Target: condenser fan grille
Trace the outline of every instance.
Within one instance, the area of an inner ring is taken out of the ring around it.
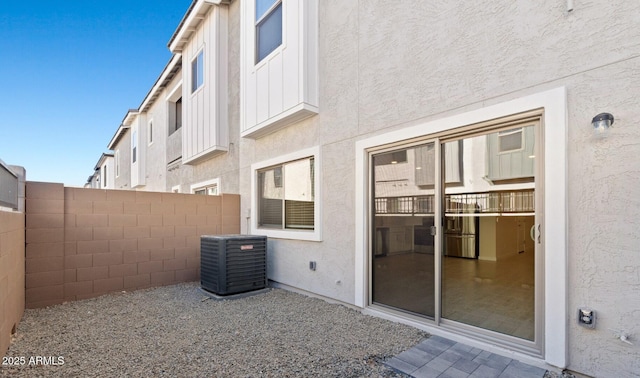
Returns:
[[[263,236],[239,235],[224,235],[220,236],[201,236],[201,287],[206,290],[218,295],[227,295],[262,289],[267,286],[266,261],[267,238]]]

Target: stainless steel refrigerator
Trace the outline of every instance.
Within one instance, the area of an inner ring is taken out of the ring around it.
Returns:
[[[474,259],[478,257],[478,232],[479,218],[476,216],[446,216],[444,236],[444,256],[468,258]]]

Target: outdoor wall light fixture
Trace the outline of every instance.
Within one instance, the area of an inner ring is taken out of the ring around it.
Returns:
[[[614,122],[614,116],[609,113],[600,113],[593,118],[591,123],[593,127],[596,134],[602,134],[610,128]]]

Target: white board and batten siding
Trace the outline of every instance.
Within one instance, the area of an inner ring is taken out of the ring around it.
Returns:
[[[241,5],[242,9],[241,82],[241,133],[242,137],[258,138],[318,113],[318,0],[282,0],[283,24],[282,44],[261,61],[256,63],[255,9],[254,2],[244,0]]]
[[[228,46],[228,6],[212,6],[207,14],[191,36],[183,51],[182,70],[184,79],[183,92],[183,111],[184,117],[182,147],[182,153],[183,163],[194,163],[228,151],[228,106],[227,96],[228,80],[227,76]],[[203,84],[196,90],[192,92],[192,63],[203,50],[203,67],[204,77]]]

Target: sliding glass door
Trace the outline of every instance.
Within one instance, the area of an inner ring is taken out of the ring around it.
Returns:
[[[385,151],[372,156],[373,223],[372,228],[372,296],[373,302],[431,318],[435,316],[434,264],[435,246],[435,230],[434,217],[435,213],[434,188],[436,180],[435,167],[436,158],[434,142]]]
[[[538,253],[540,238],[537,230],[541,220],[537,210],[541,201],[540,184],[536,180],[541,148],[537,144],[540,126],[537,118],[494,124],[484,128],[466,130],[421,143],[415,141],[370,153],[372,212],[370,240],[371,281],[371,303],[431,319],[436,323],[486,335],[529,343],[539,341],[541,327],[536,322],[541,310],[541,288],[536,288],[542,278],[536,268],[542,266]]]
[[[443,247],[441,252],[442,290],[441,294],[442,318],[523,339],[533,341],[535,334],[535,248],[533,232],[535,223],[535,124],[524,124],[483,134],[478,134],[444,143],[444,147],[454,145],[462,149],[462,158],[451,162],[447,156],[443,156],[443,166],[457,166],[462,174],[457,182],[444,185],[444,198]]]

